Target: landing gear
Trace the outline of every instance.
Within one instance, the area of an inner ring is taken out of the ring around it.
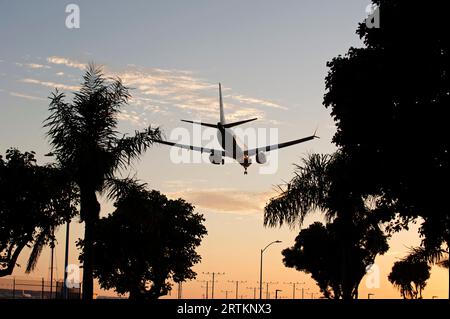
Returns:
[[[244,173],[244,175],[247,175],[247,168],[245,168]]]

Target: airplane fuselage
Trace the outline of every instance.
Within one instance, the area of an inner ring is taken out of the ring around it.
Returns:
[[[222,124],[219,121],[217,132],[217,139],[225,153],[226,156],[234,159],[241,165],[246,169],[252,164],[252,163],[247,151],[247,146],[238,139],[235,134],[232,130],[228,128],[224,128]]]

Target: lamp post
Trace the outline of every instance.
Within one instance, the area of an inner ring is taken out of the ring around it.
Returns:
[[[278,299],[278,292],[281,292],[283,290],[277,289],[275,291],[275,299]]]
[[[69,245],[69,240],[70,224],[71,220],[69,218],[66,222],[66,235],[64,264],[64,268],[63,297],[65,299],[69,299],[69,290],[67,286],[68,268]],[[56,155],[52,152],[50,152],[44,155],[44,156],[48,157],[52,157]],[[52,249],[52,264],[53,262],[53,252],[54,246]],[[52,276],[50,277],[53,277],[53,265],[52,268]],[[51,285],[52,287],[52,283],[51,281]],[[50,295],[51,297],[51,293],[50,291]]]
[[[281,241],[279,240],[277,240],[270,243],[263,249],[261,249],[260,254],[260,299],[262,299],[262,286],[263,268],[263,254],[266,249],[270,246],[275,243],[281,243]]]

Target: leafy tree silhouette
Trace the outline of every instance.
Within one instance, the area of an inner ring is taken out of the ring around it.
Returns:
[[[77,193],[68,176],[56,166],[48,165],[41,166],[37,165],[34,152],[27,152],[21,153],[18,149],[11,148],[6,151],[5,159],[0,155],[0,277],[12,274],[18,258],[24,247],[33,247],[28,259],[26,271],[31,272],[35,267],[44,246],[54,241],[54,229],[72,217],[76,214]]]
[[[450,228],[450,217],[447,202],[449,167],[449,142],[447,128],[447,110],[450,103],[450,40],[446,7],[441,7],[445,3],[416,5],[398,0],[372,1],[380,7],[380,28],[368,28],[363,22],[356,31],[366,44],[364,48],[350,48],[345,56],[338,56],[328,63],[329,73],[326,79],[326,92],[323,104],[330,109],[338,128],[333,140],[349,157],[353,171],[349,172],[361,189],[380,198],[385,206],[400,214],[397,230],[419,215],[423,220],[420,230],[425,259],[435,262],[436,251],[449,250]]]
[[[343,262],[343,256],[340,243],[343,232],[348,231],[349,227],[341,223],[340,219],[336,219],[331,223],[324,224],[316,222],[305,229],[301,230],[295,241],[295,245],[291,248],[285,249],[282,253],[284,257],[283,261],[285,265],[310,274],[317,283],[324,297],[338,299],[344,296],[344,288],[341,268],[339,267]],[[365,274],[368,266],[372,265],[376,256],[385,252],[388,248],[385,236],[377,226],[368,228],[365,222],[359,221],[354,223],[352,231],[352,244],[348,249],[348,253],[349,259],[347,264],[352,296],[358,298],[358,285]]]
[[[171,289],[170,279],[177,283],[196,278],[196,274],[191,268],[202,259],[194,250],[200,245],[202,237],[207,233],[203,223],[203,216],[194,212],[194,207],[182,199],[172,200],[155,190],[147,191],[144,185],[130,179],[109,181],[112,190],[110,196],[115,199],[115,211],[107,217],[100,219],[97,225],[93,246],[94,258],[94,274],[103,289],[112,289],[121,294],[129,293],[129,299],[155,299],[167,294]],[[83,240],[79,244],[83,246]]]
[[[430,276],[430,266],[424,261],[414,261],[410,259],[406,259],[394,263],[392,270],[388,277],[388,279],[393,285],[399,289],[401,294],[404,299],[410,298],[411,299],[422,299],[422,291],[426,286],[426,282]]]
[[[319,211],[325,214],[328,225],[315,224],[306,231],[301,231],[294,247],[283,252],[286,266],[311,273],[326,297],[348,299],[357,298],[358,285],[365,273],[365,267],[373,263],[377,254],[382,254],[388,250],[386,238],[379,226],[382,214],[370,207],[369,198],[360,193],[356,188],[350,176],[346,173],[348,169],[347,157],[341,151],[331,155],[313,154],[304,159],[302,165],[296,165],[295,177],[291,180],[277,197],[271,199],[265,208],[264,225],[273,227],[287,224],[292,227],[303,224],[304,218],[309,214]],[[318,236],[332,247],[333,252],[321,244],[308,240],[312,236]],[[323,251],[311,251],[316,248]],[[329,252],[330,256],[326,257]]]
[[[120,79],[109,79],[104,76],[101,69],[90,64],[83,78],[83,82],[79,91],[74,93],[74,97],[72,103],[65,102],[65,95],[57,91],[52,94],[49,110],[51,114],[45,121],[45,127],[49,129],[47,134],[58,162],[64,170],[68,172],[79,188],[80,194],[80,219],[85,223],[83,271],[83,299],[92,299],[93,295],[92,252],[92,244],[96,223],[99,219],[100,205],[97,199],[97,192],[104,191],[108,179],[113,178],[117,170],[127,168],[131,161],[136,159],[152,145],[155,138],[161,139],[160,129],[149,127],[141,132],[136,131],[134,136],[121,135],[117,132],[118,116],[121,108],[127,103],[130,96],[128,88],[123,85]]]

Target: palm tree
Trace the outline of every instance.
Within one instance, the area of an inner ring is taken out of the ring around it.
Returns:
[[[103,191],[105,187],[105,181],[113,177],[117,170],[126,168],[152,145],[154,139],[161,139],[160,129],[149,127],[142,131],[136,131],[134,136],[121,135],[117,132],[118,116],[121,108],[127,103],[130,96],[128,88],[124,86],[119,78],[111,79],[106,78],[99,67],[90,64],[86,70],[80,90],[74,93],[74,97],[71,103],[65,102],[65,95],[57,91],[50,96],[51,101],[49,109],[51,114],[45,121],[45,126],[48,130],[47,134],[53,149],[52,151],[61,166],[69,172],[80,191],[80,219],[85,222],[83,273],[83,299],[92,299],[93,293],[92,252],[92,242],[96,223],[99,218],[100,205],[97,199],[97,192]]]
[[[344,152],[339,151],[331,155],[313,154],[304,159],[302,165],[296,165],[295,177],[282,189],[280,195],[271,199],[265,208],[264,225],[272,227],[279,226],[286,224],[292,227],[303,224],[304,219],[308,214],[318,211],[324,213],[327,222],[338,221],[341,226],[339,237],[341,282],[342,286],[342,298],[349,299],[357,296],[358,285],[361,278],[356,278],[355,273],[351,271],[351,258],[350,254],[354,245],[361,245],[361,248],[366,249],[365,244],[361,244],[363,238],[356,238],[357,230],[364,226],[368,232],[369,229],[379,230],[378,222],[374,217],[366,203],[365,197],[361,195],[348,172],[348,164]],[[383,243],[379,245],[371,259],[375,258],[376,254],[385,252],[388,246]]]

